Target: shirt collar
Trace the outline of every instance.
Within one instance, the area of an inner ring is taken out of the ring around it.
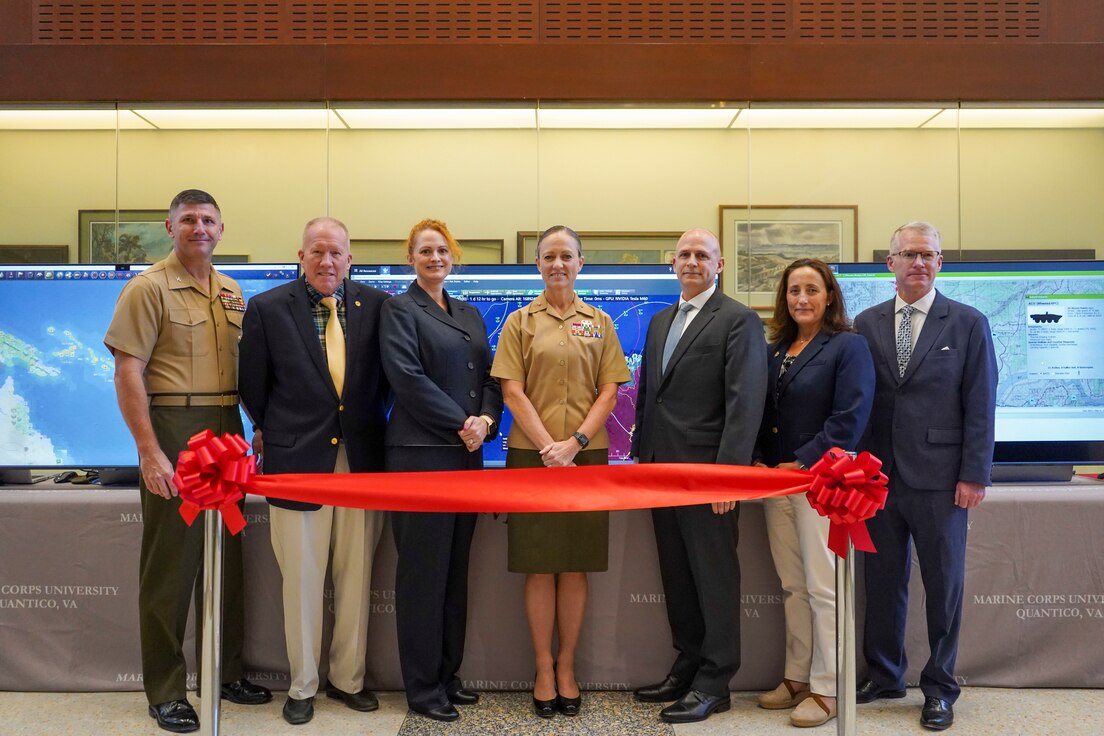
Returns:
[[[714,284],[709,288],[689,300],[685,300],[680,297],[678,306],[680,307],[687,302],[693,305],[696,310],[701,310],[716,291],[717,286]]]
[[[936,289],[932,288],[929,292],[912,304],[915,311],[919,311],[925,315],[929,313],[934,302],[936,294]],[[907,303],[898,294],[895,299],[894,314],[898,313]]]
[[[596,314],[594,308],[590,305],[584,302],[575,294],[572,304],[562,317],[566,318],[576,313],[591,318]],[[549,307],[545,293],[543,292],[530,303],[528,310],[531,315],[541,311],[548,311]]]
[[[326,295],[323,294],[312,286],[304,276],[304,281],[308,295],[311,301],[312,306],[317,306]],[[339,305],[344,299],[344,281],[342,281],[332,295],[327,295],[334,297]]]
[[[211,269],[211,282],[206,285],[201,285],[180,261],[174,250],[170,250],[168,254],[164,260],[169,289],[196,288],[201,291],[210,290],[213,284],[219,288],[214,293],[210,294],[211,298],[215,297],[219,290],[232,290],[232,281],[218,272],[212,264]]]

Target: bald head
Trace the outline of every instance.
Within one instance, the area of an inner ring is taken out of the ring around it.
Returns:
[[[707,290],[715,284],[717,274],[723,270],[724,260],[721,255],[719,240],[711,231],[703,228],[695,228],[685,232],[679,239],[672,263],[673,268],[682,288],[682,299],[688,300]]]

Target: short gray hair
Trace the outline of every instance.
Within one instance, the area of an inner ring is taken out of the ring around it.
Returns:
[[[892,254],[898,245],[900,234],[904,231],[913,231],[934,239],[941,252],[941,236],[938,230],[931,223],[924,221],[914,221],[905,224],[897,228],[894,232],[890,240],[890,253]]]

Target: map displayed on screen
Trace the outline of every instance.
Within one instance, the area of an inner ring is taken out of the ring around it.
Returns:
[[[114,388],[114,359],[103,342],[120,291],[144,266],[66,265],[0,267],[0,466],[78,468],[135,466],[138,460],[134,443],[119,411]],[[247,300],[251,295],[296,278],[297,264],[219,264],[218,269],[239,281]]]
[[[986,315],[990,323],[999,371],[996,436],[997,441],[1068,440],[1100,440],[1104,428],[1104,268],[1100,263],[1080,262],[994,263],[944,263],[935,287],[947,297],[971,305]],[[838,274],[848,313],[852,318],[865,309],[894,297],[895,281],[883,264],[840,264]]]
[[[581,299],[605,311],[612,319],[631,373],[631,380],[619,388],[617,404],[606,423],[610,439],[609,458],[611,462],[624,462],[630,459],[631,434],[634,429],[638,375],[647,327],[652,317],[662,309],[678,301],[680,286],[668,265],[586,265],[577,278],[576,291]],[[449,295],[477,306],[484,318],[493,352],[497,348],[498,338],[508,315],[531,301],[543,291],[543,283],[534,265],[474,265],[454,269],[447,279],[446,286]],[[414,278],[411,268],[396,266],[367,266],[354,264],[351,278],[393,294],[404,292]],[[507,410],[502,419],[498,441],[483,448],[486,465],[502,465],[505,461],[507,438],[513,421]]]

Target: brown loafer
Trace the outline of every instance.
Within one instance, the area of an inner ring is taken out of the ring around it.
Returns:
[[[760,695],[758,699],[758,705],[763,708],[772,710],[779,709],[787,709],[796,706],[808,697],[810,693],[808,684],[784,679],[774,690]],[[798,689],[798,685],[803,686]]]
[[[790,721],[793,726],[800,727],[813,727],[821,725],[836,716],[835,698],[830,698],[831,704],[824,702],[830,696],[821,696],[811,692],[808,697],[791,713]]]

